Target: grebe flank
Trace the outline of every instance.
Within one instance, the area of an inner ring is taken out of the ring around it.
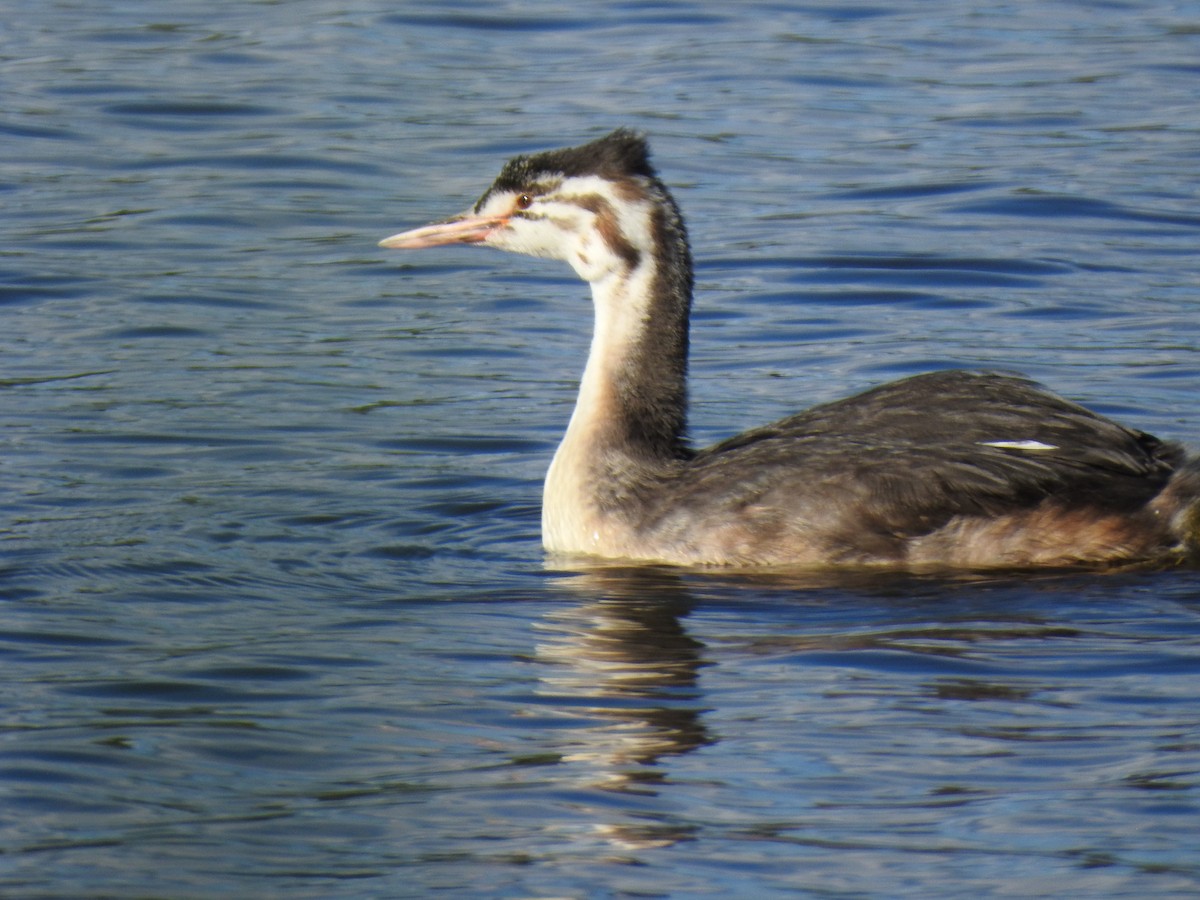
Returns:
[[[896,381],[735,436],[705,450],[693,450],[686,437],[688,327],[693,285],[692,262],[684,224],[674,200],[651,165],[643,136],[622,128],[586,145],[513,158],[471,211],[384,239],[380,246],[405,250],[468,243],[566,261],[592,289],[595,329],[574,412],[546,476],[542,518],[543,541],[547,551],[687,565],[792,566],[1014,567],[1181,560],[1200,546],[1200,460],[1187,458],[1181,447],[1105,419],[1020,377],[985,372],[941,371]]]

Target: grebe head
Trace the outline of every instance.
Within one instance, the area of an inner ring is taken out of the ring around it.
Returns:
[[[666,252],[682,253],[690,271],[683,226],[675,204],[650,165],[648,146],[641,134],[622,128],[589,144],[513,158],[471,210],[437,223],[394,235],[379,242],[383,248],[416,249],[453,244],[481,244],[531,256],[559,259],[569,263],[583,280],[597,283],[612,274],[627,274],[638,267],[646,256],[660,257]]]

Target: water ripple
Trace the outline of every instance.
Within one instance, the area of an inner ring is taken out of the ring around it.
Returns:
[[[560,264],[461,248],[386,255],[378,238],[472,204],[506,158],[632,125],[650,132],[656,161],[687,217],[699,265],[691,408],[696,437],[727,435],[890,377],[950,366],[1018,369],[1138,426],[1198,444],[1196,30],[1179,9],[1153,14],[1134,4],[940,5],[659,2],[559,8],[437,0],[419,7],[361,3],[11,3],[7,4],[0,230],[0,399],[0,650],[7,687],[0,702],[0,894],[16,897],[645,896],[1046,896],[1196,896],[1200,882],[1194,838],[1200,770],[1197,700],[1200,594],[1195,571],[898,576],[884,573],[722,573],[575,565],[543,556],[539,533],[541,482],[570,412],[592,325],[587,290]]]

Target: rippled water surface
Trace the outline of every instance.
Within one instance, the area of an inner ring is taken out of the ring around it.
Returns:
[[[1193,3],[592,3],[103,3],[13,0],[0,27],[0,672],[0,895],[15,897],[917,897],[1195,896],[1200,890],[1200,574],[1192,571],[942,579],[886,576],[808,580],[636,570],[561,571],[542,557],[538,532],[540,481],[569,413],[591,326],[587,290],[558,264],[460,248],[408,256],[376,249],[380,237],[466,207],[510,154],[583,141],[622,123],[644,129],[690,223],[700,270],[693,338],[693,433],[703,442],[893,377],[945,366],[1016,368],[1129,423],[1200,447],[1200,9]]]

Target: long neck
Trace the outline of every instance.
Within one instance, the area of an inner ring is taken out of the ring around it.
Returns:
[[[631,265],[619,269],[592,284],[595,318],[593,341],[567,437],[581,431],[599,449],[622,452],[642,464],[685,458],[690,455],[686,436],[688,331],[692,289],[692,268],[686,237],[672,209],[658,210],[653,223],[654,251],[636,254]]]
[[[624,245],[624,263],[591,282],[595,311],[595,331],[576,406],[567,430],[547,474],[543,502],[543,544],[551,551],[594,553],[611,556],[635,555],[638,513],[634,499],[650,478],[691,455],[686,439],[688,326],[692,286],[691,260],[682,224],[668,194],[650,219],[651,252]]]

